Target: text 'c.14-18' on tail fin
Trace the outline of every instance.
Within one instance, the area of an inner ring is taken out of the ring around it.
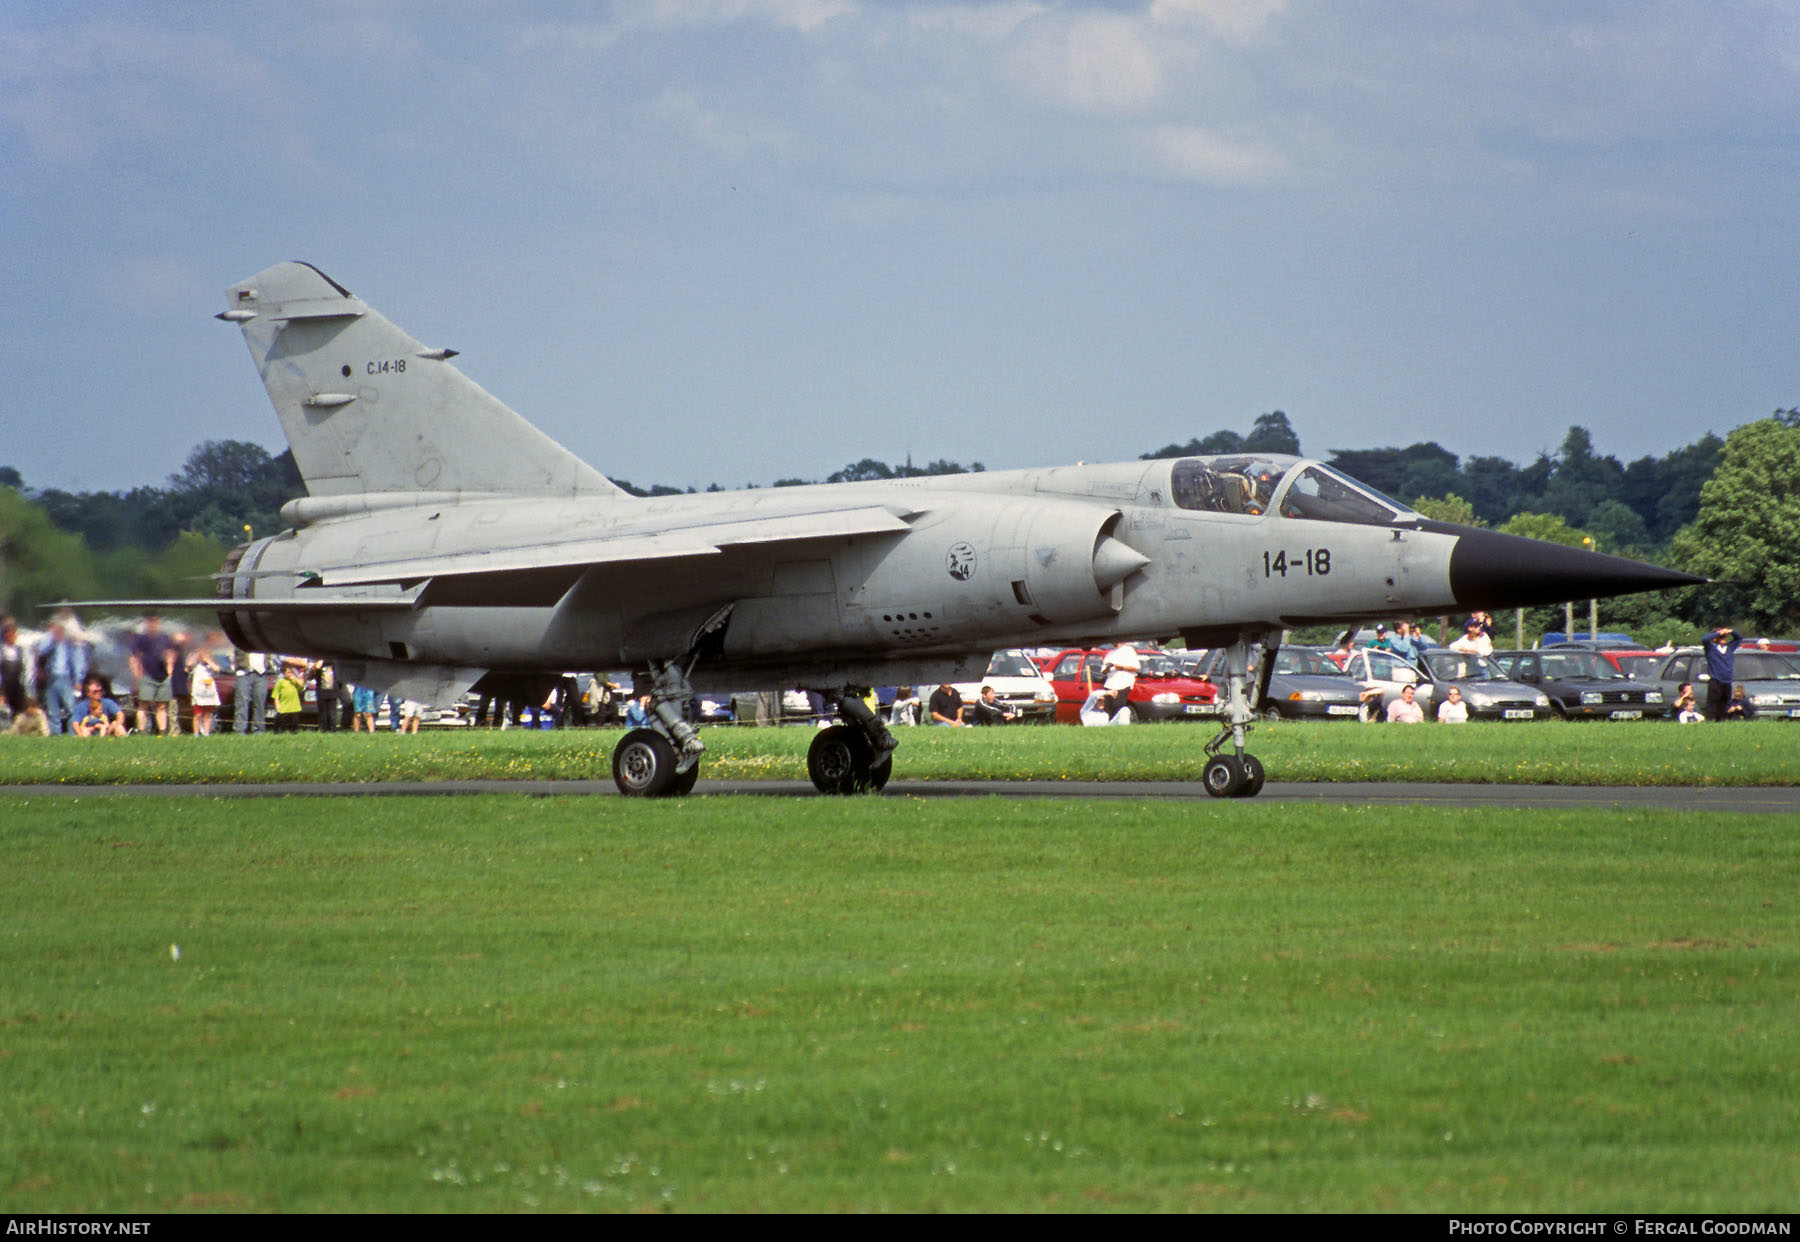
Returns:
[[[453,351],[428,348],[317,269],[303,262],[284,262],[229,288],[227,310],[217,317],[240,325],[309,492],[315,498],[413,492],[621,497],[627,495],[582,460],[529,423],[447,362]]]

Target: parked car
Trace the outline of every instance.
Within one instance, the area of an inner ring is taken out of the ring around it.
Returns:
[[[1526,720],[1550,718],[1555,713],[1549,698],[1542,690],[1510,680],[1493,658],[1441,649],[1423,654],[1418,670],[1432,683],[1431,699],[1441,704],[1450,685],[1459,686],[1471,720]]]
[[[1153,721],[1219,716],[1218,686],[1182,673],[1172,655],[1153,646],[1139,646],[1140,670],[1127,702],[1134,720]],[[1043,656],[1037,661],[1051,680],[1057,697],[1056,720],[1063,723],[1078,723],[1080,708],[1090,694],[1105,683],[1100,668],[1108,649],[1068,648]]]
[[[1055,685],[1028,653],[1021,649],[1004,649],[993,653],[986,671],[979,682],[954,683],[954,687],[970,706],[978,700],[983,686],[992,686],[1003,709],[1017,714],[1016,723],[1052,723],[1057,717],[1058,695]]]
[[[1269,681],[1267,698],[1257,709],[1285,719],[1326,719],[1357,720],[1361,712],[1362,688],[1347,671],[1316,648],[1293,646],[1278,649]],[[1223,684],[1226,680],[1225,650],[1216,648],[1208,654],[1200,670],[1212,683]]]
[[[1790,654],[1752,649],[1746,646],[1738,648],[1734,660],[1735,682],[1744,686],[1750,717],[1762,719],[1800,719],[1800,661]],[[1710,681],[1705,656],[1698,647],[1682,649],[1667,657],[1658,672],[1657,680],[1667,700],[1674,701],[1682,682],[1694,683],[1696,699],[1703,702],[1706,697],[1705,687]]]
[[[1550,699],[1557,714],[1566,719],[1661,719],[1667,712],[1667,701],[1659,686],[1643,682],[1634,682],[1599,652],[1561,644],[1548,650],[1495,652],[1494,659],[1512,680],[1541,689]]]
[[[1435,720],[1434,694],[1437,688],[1418,668],[1394,652],[1376,648],[1359,648],[1350,653],[1345,670],[1363,691],[1362,719],[1385,721],[1388,704],[1401,696],[1402,689],[1409,685],[1415,688],[1415,699],[1429,720]]]

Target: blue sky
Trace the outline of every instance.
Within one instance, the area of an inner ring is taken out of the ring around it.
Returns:
[[[861,457],[978,460],[992,468],[1120,459],[1284,409],[1309,453],[1435,439],[1454,451],[1528,461],[1583,424],[1600,450],[1630,461],[1800,403],[1800,8],[1771,0],[1373,3],[1261,0],[934,4],[859,0],[654,0],[617,4],[361,3],[11,3],[0,14],[0,244],[8,280],[0,311],[0,457],[35,487],[107,489],[162,482],[203,439],[282,441],[237,332],[213,320],[227,285],[284,258],[309,260],[425,341],[462,350],[464,371],[604,472],[636,482],[729,486],[824,475]]]

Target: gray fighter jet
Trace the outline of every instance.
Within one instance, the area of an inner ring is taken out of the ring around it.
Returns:
[[[878,790],[889,780],[896,740],[863,703],[862,687],[974,680],[996,648],[1172,637],[1228,651],[1228,724],[1206,745],[1205,786],[1215,796],[1252,796],[1263,786],[1264,768],[1244,746],[1263,687],[1249,684],[1253,648],[1274,652],[1285,627],[1585,599],[1683,585],[1699,579],[1646,564],[1429,520],[1321,463],[1289,456],[1233,455],[641,499],[626,493],[449,365],[454,351],[424,346],[312,265],[284,262],[230,288],[222,319],[240,326],[310,493],[282,510],[291,529],[235,548],[216,579],[221,624],[239,647],[333,659],[346,680],[429,703],[446,703],[476,683],[540,695],[562,670],[631,667],[653,696],[654,724],[628,732],[613,751],[614,778],[623,794],[660,797],[692,790],[705,746],[681,715],[695,670],[719,692],[799,685],[831,696],[843,721],[817,733],[807,760],[812,783],[827,794]]]

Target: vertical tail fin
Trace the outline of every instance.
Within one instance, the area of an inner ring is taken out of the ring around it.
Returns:
[[[289,262],[274,266],[227,290],[228,308],[219,318],[240,325],[309,491],[314,497],[414,491],[604,496],[627,495],[598,472],[527,422],[447,362],[453,351],[427,348],[308,263]]]

